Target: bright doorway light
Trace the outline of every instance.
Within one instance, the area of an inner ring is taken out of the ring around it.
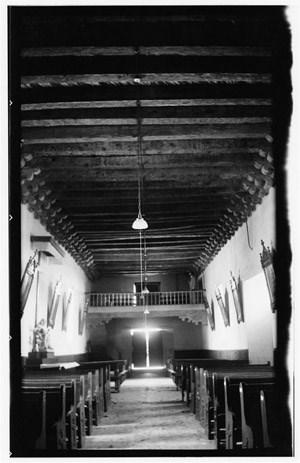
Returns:
[[[132,364],[132,369],[135,370],[162,370],[166,367],[160,365],[158,366],[141,367],[134,367],[134,364]]]
[[[145,334],[146,350],[146,369],[157,368],[155,367],[150,367],[149,347],[149,333],[154,332],[158,332],[163,330],[159,328],[150,328],[146,327],[148,328],[142,328],[134,329],[130,330],[131,336],[133,336],[135,332],[136,333],[143,333]],[[134,368],[134,364],[131,365],[133,365],[133,369],[137,369],[138,368]],[[143,369],[145,368],[140,368]]]
[[[141,328],[139,329],[134,329],[130,330],[131,336],[135,335],[134,334],[134,333],[139,332],[149,333],[150,332],[158,332],[163,330],[159,328]]]

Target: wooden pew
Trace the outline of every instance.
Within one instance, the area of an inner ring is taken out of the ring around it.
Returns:
[[[84,410],[86,422],[86,434],[91,435],[94,418],[93,415],[93,385],[95,385],[93,378],[92,372],[88,371],[81,371],[79,367],[74,368],[66,369],[60,367],[43,369],[34,368],[30,367],[25,367],[25,375],[33,376],[42,378],[49,377],[51,381],[56,379],[62,381],[66,378],[67,381],[73,378],[83,382],[83,385],[81,387],[81,398],[84,405]]]
[[[277,406],[278,408],[278,390],[273,391],[267,390],[260,390],[260,398],[262,421],[263,445],[264,448],[276,447],[280,441],[280,429],[278,413]]]
[[[103,398],[101,401],[101,403],[103,399],[103,405],[104,412],[108,411],[111,400],[110,376],[110,361],[91,361],[87,362],[80,362],[79,369],[80,370],[95,372],[97,370],[99,370],[99,387],[103,394]]]
[[[66,386],[63,384],[56,388],[50,388],[44,389],[46,396],[46,448],[49,449],[61,450],[67,448],[67,436],[66,413]],[[22,393],[37,393],[41,392],[39,387],[22,387]]]
[[[225,440],[224,436],[225,426],[224,417],[225,413],[224,388],[224,376],[230,377],[231,381],[238,383],[244,379],[251,382],[262,380],[260,378],[270,378],[265,381],[274,381],[274,369],[267,365],[253,365],[229,363],[222,365],[216,365],[205,370],[201,370],[201,387],[199,395],[201,396],[200,405],[200,418],[202,418],[202,426],[205,428],[208,439],[216,439],[217,443],[220,447],[225,444]]]
[[[99,368],[92,367],[85,364],[87,363],[83,363],[78,365],[75,370],[66,370],[63,374],[72,376],[83,375],[88,378],[86,385],[86,389],[88,392],[87,396],[88,404],[87,403],[88,409],[87,419],[89,424],[88,429],[89,427],[88,433],[92,432],[91,431],[92,425],[96,425],[100,424],[101,418],[104,414],[105,409],[104,404],[104,375],[108,373],[105,371],[105,367]]]
[[[174,366],[170,364],[166,369],[166,372],[169,377],[171,377],[176,386],[176,390],[178,391],[180,386],[181,380],[181,373],[177,371],[172,367]]]
[[[252,372],[252,374],[245,372],[240,373],[236,372],[230,378],[225,376],[224,379],[224,391],[225,413],[225,449],[246,448],[250,448],[247,443],[247,425],[245,415],[244,399],[241,397],[240,388],[241,380],[248,383],[250,388],[257,390],[256,397],[256,402],[253,402],[253,411],[255,408],[256,420],[258,415],[257,411],[260,407],[259,398],[260,388],[274,388],[274,377],[273,372],[261,372]],[[247,409],[252,402],[248,400]]]
[[[126,378],[128,373],[128,369],[126,367],[126,363],[128,363],[124,360],[119,360],[121,361],[112,361],[110,364],[110,381],[114,382],[115,385],[114,389],[117,394],[120,390],[120,385],[124,382]]]
[[[22,446],[25,451],[36,449],[46,449],[46,395],[45,391],[37,390],[33,391],[22,391],[22,409],[21,418],[23,423]]]
[[[175,371],[180,371],[181,379],[180,383],[182,395],[182,401],[186,400],[188,406],[192,403],[192,410],[196,413],[196,394],[197,396],[196,388],[196,384],[195,371],[195,367],[204,368],[202,369],[210,368],[214,366],[224,366],[233,364],[237,366],[247,364],[247,362],[243,360],[239,360],[233,361],[225,359],[192,358],[188,358],[186,359],[173,359],[172,362],[174,366]],[[191,396],[192,392],[193,388],[193,397]]]
[[[275,383],[247,383],[241,382],[239,385],[240,407],[241,413],[241,426],[242,448],[264,448],[264,443],[261,402],[261,393],[268,391],[275,394]]]
[[[67,429],[68,449],[81,448],[85,445],[86,429],[85,398],[85,382],[84,375],[75,378],[61,374],[58,375],[41,372],[42,376],[37,372],[26,372],[22,381],[22,386],[28,388],[39,388],[46,391],[49,389],[58,388],[64,383],[66,387],[66,413]]]

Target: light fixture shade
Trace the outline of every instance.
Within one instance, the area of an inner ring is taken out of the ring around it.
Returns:
[[[144,311],[145,316],[146,315],[150,314],[150,313],[147,307],[146,307]]]
[[[144,230],[148,228],[148,225],[146,221],[140,216],[138,216],[135,220],[132,225],[132,228],[136,230]]]

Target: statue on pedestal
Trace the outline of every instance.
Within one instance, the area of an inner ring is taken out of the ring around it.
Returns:
[[[42,352],[53,351],[53,348],[51,344],[51,328],[46,326],[46,322],[45,319],[41,319],[37,326],[34,328],[33,333],[34,337],[33,344],[33,352]]]

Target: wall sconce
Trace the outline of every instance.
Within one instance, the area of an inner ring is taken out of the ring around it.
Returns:
[[[233,275],[231,271],[231,277],[230,284],[234,302],[237,318],[238,323],[243,322],[244,322],[244,320],[242,306],[240,298],[239,289],[234,276]]]
[[[271,309],[274,314],[276,309],[275,305],[275,274],[273,264],[274,254],[275,250],[270,251],[270,248],[266,248],[262,239],[261,242],[264,251],[260,255],[261,263],[265,276],[271,304]]]
[[[215,288],[215,295],[221,311],[225,327],[230,326],[229,315],[229,311],[226,307],[223,301],[221,293],[219,289],[220,288]]]
[[[207,315],[208,321],[209,319],[210,326],[212,331],[215,330],[215,321],[214,317],[213,300],[211,304],[211,309],[210,307],[207,299],[206,296],[203,296],[204,304]]]

